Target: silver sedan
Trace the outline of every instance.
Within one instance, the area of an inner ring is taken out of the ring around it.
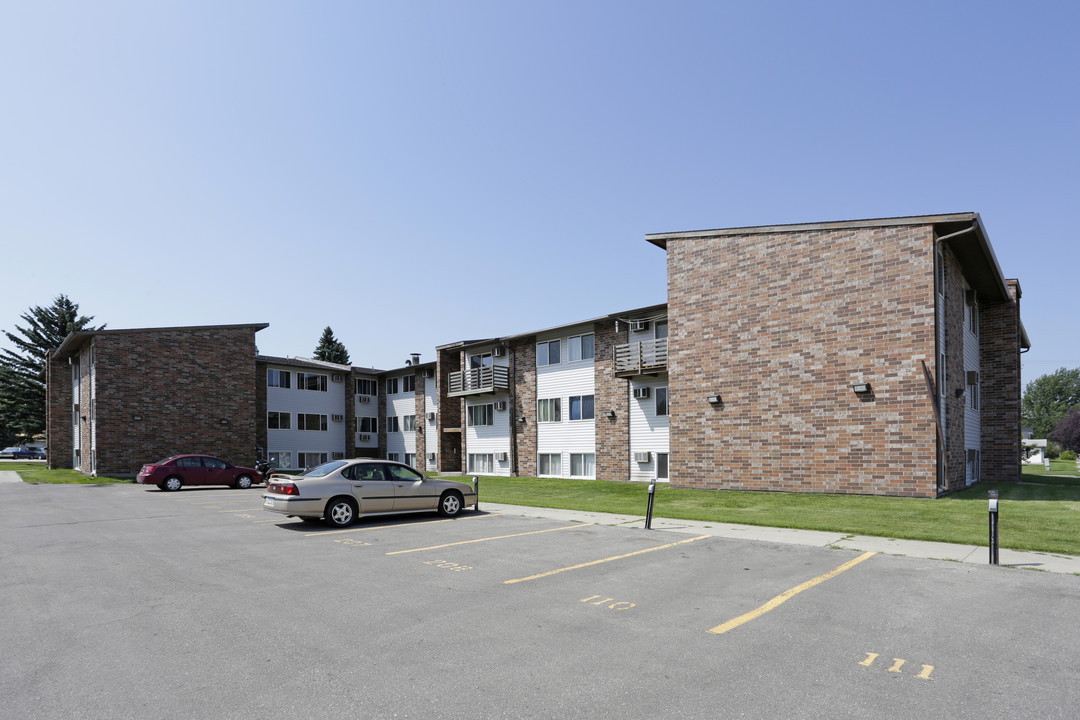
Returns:
[[[425,476],[407,465],[390,461],[367,459],[334,461],[318,466],[296,476],[277,474],[267,480],[267,490],[263,496],[265,510],[308,521],[324,520],[334,527],[346,527],[360,516],[435,511],[447,517],[457,516],[465,506],[477,504],[476,490],[466,483]]]

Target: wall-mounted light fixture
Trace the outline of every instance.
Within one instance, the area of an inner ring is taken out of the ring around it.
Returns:
[[[851,386],[854,393],[859,394],[868,394],[872,392],[871,384],[867,383],[859,383]]]
[[[524,423],[527,421],[526,420],[525,416],[519,416],[518,418],[518,422],[520,423]]]
[[[614,410],[609,410],[605,412],[605,417],[606,417],[610,419],[614,419],[616,416],[616,414]]]
[[[229,424],[229,423],[228,419],[223,418],[220,420],[220,424],[225,425]]]
[[[132,416],[133,421],[142,421],[143,418],[142,415],[136,414]]]
[[[707,397],[708,402],[713,405],[722,405],[723,403],[721,396],[717,395],[712,395]]]

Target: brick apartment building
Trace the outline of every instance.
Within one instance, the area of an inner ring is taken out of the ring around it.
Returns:
[[[983,479],[1013,481],[1020,477],[1020,352],[1029,345],[1019,318],[1020,283],[1003,277],[978,214],[959,214],[656,234],[645,238],[667,251],[668,302],[528,333],[447,344],[436,349],[436,360],[387,371],[256,355],[254,335],[265,324],[74,333],[48,358],[50,464],[104,473],[135,472],[141,463],[176,452],[209,452],[243,464],[263,452],[281,467],[303,467],[337,457],[388,457],[433,472],[670,481],[672,486],[933,497]]]

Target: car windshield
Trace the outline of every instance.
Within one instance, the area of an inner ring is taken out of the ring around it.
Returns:
[[[162,460],[160,460],[151,464],[158,465],[162,465],[180,456],[173,455],[175,456],[170,456]]]
[[[323,477],[346,465],[346,461],[333,461],[317,466],[306,471],[301,474],[301,477]]]
[[[16,447],[7,447],[2,450],[2,452],[11,452],[20,450],[20,448]]]

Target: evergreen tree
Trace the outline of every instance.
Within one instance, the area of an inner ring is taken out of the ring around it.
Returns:
[[[314,352],[313,357],[318,360],[346,365],[351,363],[349,354],[346,348],[335,336],[331,328],[328,325],[323,332],[318,345]]]
[[[16,326],[16,332],[3,331],[8,340],[14,344],[14,349],[4,348],[0,355],[0,429],[22,441],[27,441],[44,432],[46,423],[45,357],[48,351],[57,348],[71,332],[102,330],[106,326],[90,327],[93,317],[79,316],[77,304],[61,293],[49,308],[33,307],[21,316],[28,327]]]

